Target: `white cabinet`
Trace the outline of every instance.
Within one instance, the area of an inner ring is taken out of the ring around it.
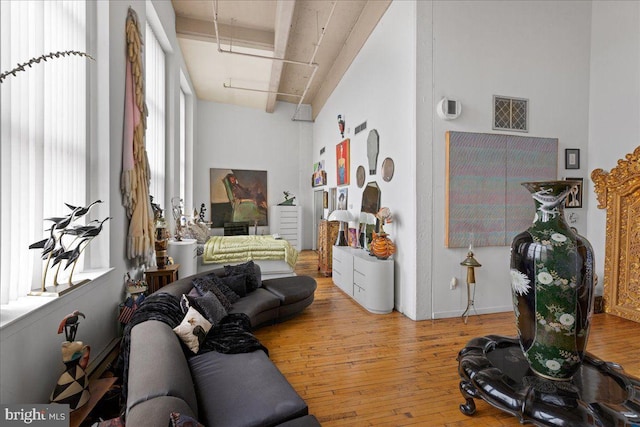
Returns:
[[[168,247],[167,251],[168,255],[173,258],[175,264],[180,264],[179,274],[181,278],[191,276],[197,272],[197,239],[184,239],[178,242],[172,239],[168,241]]]
[[[344,246],[333,246],[333,282],[345,292],[370,312],[377,313],[388,313],[392,311],[394,306],[394,260],[380,260],[370,255],[365,250]]]
[[[302,251],[301,240],[301,206],[284,206],[276,205],[271,207],[270,228],[271,234],[278,234],[284,239],[288,241],[293,247],[299,251]]]

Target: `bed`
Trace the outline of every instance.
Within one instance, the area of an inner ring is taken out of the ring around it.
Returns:
[[[197,270],[202,271],[220,267],[226,265],[232,265],[252,260],[261,267],[262,275],[270,278],[294,275],[294,269],[298,256],[297,250],[287,241],[283,239],[277,239],[272,236],[241,235],[243,236],[211,236],[204,245],[200,263]]]

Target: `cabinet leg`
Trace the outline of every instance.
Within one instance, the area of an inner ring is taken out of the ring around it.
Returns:
[[[475,388],[467,381],[461,381],[459,386],[461,393],[465,399],[465,403],[459,405],[459,409],[464,415],[471,416],[475,413],[476,409],[475,400],[474,402],[473,396],[475,393]]]

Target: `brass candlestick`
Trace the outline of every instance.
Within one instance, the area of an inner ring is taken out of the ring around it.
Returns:
[[[481,267],[481,264],[474,258],[472,250],[472,246],[470,244],[469,250],[465,259],[459,264],[467,267],[467,297],[468,299],[467,306],[461,317],[464,319],[464,323],[466,324],[472,307],[477,316],[477,313],[474,303],[475,293],[475,286],[476,284],[474,267]],[[473,292],[470,290],[473,286]]]

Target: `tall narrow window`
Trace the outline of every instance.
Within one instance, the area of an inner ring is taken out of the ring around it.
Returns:
[[[29,245],[50,235],[45,229],[53,224],[45,218],[64,216],[70,213],[64,203],[79,206],[87,206],[87,100],[87,79],[88,59],[72,55],[42,62],[6,78],[1,84],[0,115],[1,119],[0,228],[0,303],[5,304],[25,295],[40,284],[43,265],[41,260],[42,250],[28,250]],[[5,71],[32,58],[53,52],[70,50],[86,52],[87,30],[86,26],[87,6],[85,1],[4,1],[0,2],[0,70]]]
[[[165,54],[151,26],[147,23],[146,27],[145,50],[145,98],[148,110],[147,128],[145,142],[150,168],[150,185],[149,194],[153,197],[154,203],[158,203],[161,207],[165,207],[165,147],[166,143],[165,128]]]
[[[180,155],[179,176],[179,189],[180,197],[186,204],[186,96],[182,88],[180,91],[180,118],[179,151]]]

